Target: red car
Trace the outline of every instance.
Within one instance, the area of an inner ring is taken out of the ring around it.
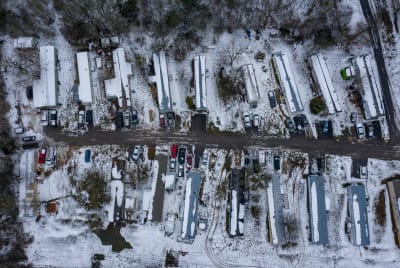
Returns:
[[[46,159],[46,150],[47,149],[44,148],[40,149],[38,161],[39,164],[44,164]]]
[[[172,144],[171,147],[171,158],[176,158],[177,156],[178,147],[177,144]]]
[[[192,167],[192,157],[191,155],[187,155],[186,160],[186,167],[188,171],[190,171]]]
[[[165,118],[164,114],[160,114],[159,117],[159,122],[160,128],[164,128],[166,127],[165,122]]]

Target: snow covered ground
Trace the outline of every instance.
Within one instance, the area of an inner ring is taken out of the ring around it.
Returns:
[[[54,265],[58,267],[89,267],[91,257],[96,253],[104,254],[106,258],[103,265],[117,267],[126,267],[127,263],[145,266],[158,265],[164,262],[166,251],[170,249],[187,253],[179,256],[179,263],[183,268],[198,265],[205,267],[214,267],[216,259],[221,265],[262,266],[267,263],[279,266],[296,266],[333,265],[359,267],[378,265],[393,265],[399,256],[393,237],[387,194],[385,194],[386,206],[386,224],[378,227],[375,218],[375,202],[380,191],[387,188],[380,183],[384,179],[398,173],[400,161],[368,160],[368,180],[353,178],[351,174],[352,158],[345,156],[327,155],[325,181],[326,197],[329,201],[328,224],[329,245],[325,247],[314,245],[308,241],[309,231],[309,218],[307,210],[307,197],[306,182],[303,178],[307,176],[309,162],[307,154],[289,151],[281,152],[282,162],[281,178],[282,192],[288,198],[284,214],[289,245],[281,247],[268,243],[268,228],[265,220],[268,211],[266,185],[251,188],[249,203],[244,214],[244,237],[231,238],[226,227],[227,194],[228,188],[223,191],[220,185],[225,185],[229,175],[224,169],[227,152],[232,158],[232,167],[240,167],[242,153],[236,150],[229,152],[217,149],[208,149],[210,160],[208,169],[202,171],[204,182],[201,199],[203,204],[199,206],[199,217],[208,219],[208,231],[198,230],[193,244],[179,242],[182,220],[176,220],[174,235],[166,236],[162,227],[164,222],[159,223],[151,221],[151,208],[147,224],[130,223],[121,229],[121,234],[132,245],[132,249],[125,249],[118,253],[112,251],[110,246],[103,246],[100,240],[89,227],[87,220],[94,214],[104,219],[103,226],[107,226],[106,213],[89,211],[80,206],[74,199],[68,196],[76,190],[73,181],[82,180],[88,171],[98,170],[109,183],[112,175],[112,161],[114,157],[125,158],[125,148],[118,146],[93,146],[82,148],[59,147],[59,153],[66,161],[38,184],[39,201],[57,199],[59,211],[57,215],[46,214],[42,206],[40,220],[28,217],[23,218],[25,229],[34,236],[34,241],[28,248],[29,261],[37,265]],[[345,185],[350,182],[365,183],[369,199],[368,215],[370,228],[371,246],[367,248],[353,246],[344,228],[347,215],[347,192]],[[175,190],[165,193],[163,219],[170,213],[179,213],[179,207],[184,201],[183,188],[185,182],[179,179]],[[129,184],[125,184],[125,194],[137,198],[135,209],[138,213],[142,208],[141,195],[147,188],[147,184],[155,192],[157,175],[158,165],[153,163],[153,167],[144,185],[135,189]],[[271,166],[265,166],[266,153],[271,151],[267,148],[263,148],[259,163],[268,170]],[[84,162],[84,152],[87,148],[92,151],[91,163]],[[126,174],[132,174],[137,166],[128,160]],[[157,146],[157,154],[165,154],[168,146]],[[259,212],[256,217],[252,211],[256,206]],[[145,156],[143,163],[149,163]]]

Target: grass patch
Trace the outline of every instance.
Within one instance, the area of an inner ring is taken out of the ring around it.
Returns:
[[[148,149],[148,159],[150,160],[154,160],[155,158],[156,149],[155,146],[149,146]]]

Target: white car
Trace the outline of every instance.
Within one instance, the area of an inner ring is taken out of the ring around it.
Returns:
[[[359,139],[363,139],[365,136],[365,131],[364,127],[362,123],[358,122],[356,125],[356,129],[357,135]]]
[[[258,114],[254,114],[253,119],[253,127],[258,128],[259,128],[261,124],[261,120],[259,115]]]
[[[44,126],[48,126],[49,123],[48,116],[49,115],[48,110],[44,110],[42,111],[41,112],[41,124]]]
[[[361,166],[360,165],[359,170],[360,179],[367,179],[368,172],[367,171],[367,166]]]
[[[170,161],[170,169],[171,171],[175,170],[176,166],[176,158],[171,158]]]
[[[244,115],[244,119],[245,127],[247,128],[251,128],[251,119],[250,114],[249,112],[245,112]]]
[[[55,163],[56,159],[56,148],[54,147],[50,147],[46,155],[46,164],[50,166],[51,166]]]
[[[201,159],[200,168],[202,169],[206,169],[208,165],[208,153],[204,152],[202,157]]]
[[[132,153],[132,159],[136,161],[139,159],[140,153],[140,149],[141,149],[139,145],[136,145],[133,150]]]

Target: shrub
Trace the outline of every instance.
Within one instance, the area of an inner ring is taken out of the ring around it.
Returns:
[[[80,184],[78,188],[79,194],[73,197],[83,205],[84,205],[86,209],[100,209],[104,203],[110,202],[110,198],[105,192],[106,183],[103,177],[97,172],[89,172],[86,177]],[[84,192],[88,193],[88,197],[86,200]]]
[[[310,111],[314,114],[316,115],[325,110],[326,106],[323,100],[320,96],[318,96],[314,98],[310,101]]]
[[[193,98],[189,96],[187,96],[186,99],[186,103],[189,109],[193,110],[193,112],[196,108],[196,107],[193,101]]]

